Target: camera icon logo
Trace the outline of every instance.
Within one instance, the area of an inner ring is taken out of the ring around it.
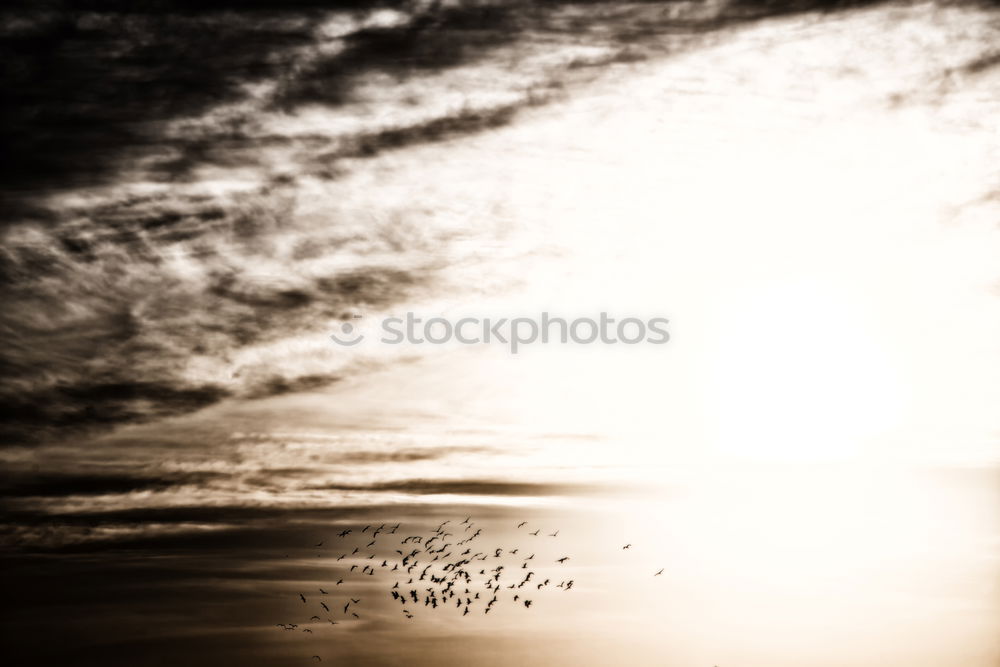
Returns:
[[[343,322],[340,327],[340,334],[336,333],[331,333],[330,338],[336,343],[343,346],[351,347],[360,343],[364,339],[364,335],[360,333],[355,333],[355,326],[350,322]],[[355,315],[353,319],[360,319],[361,315]]]

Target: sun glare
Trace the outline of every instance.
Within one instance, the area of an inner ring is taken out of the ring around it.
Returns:
[[[738,458],[800,461],[835,460],[863,455],[866,443],[896,420],[902,396],[900,384],[885,361],[885,351],[866,329],[866,323],[846,297],[820,282],[806,281],[749,288],[724,314],[713,357],[709,401],[718,415],[716,441],[720,455]]]

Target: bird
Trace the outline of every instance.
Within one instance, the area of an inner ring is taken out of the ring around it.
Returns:
[[[367,534],[369,542],[363,547],[359,544],[350,551],[339,555],[337,561],[344,560],[349,553],[355,562],[349,565],[351,574],[361,567],[359,574],[375,577],[385,570],[410,575],[393,582],[391,578],[386,584],[392,603],[399,602],[407,619],[413,619],[415,613],[407,605],[423,606],[427,611],[447,608],[452,601],[463,617],[469,615],[479,599],[483,599],[483,613],[487,614],[511,600],[529,609],[534,602],[523,597],[525,587],[535,586],[537,592],[547,591],[551,580],[545,578],[546,566],[528,568],[528,564],[537,565],[535,552],[522,557],[520,546],[494,547],[484,544],[484,530],[468,516],[463,519],[445,520],[432,531],[413,531],[419,534],[400,535],[401,544],[411,544],[410,550],[387,548],[387,552],[395,551],[395,555],[379,554],[375,549],[377,535],[397,533],[400,523],[389,529],[386,524],[368,524],[359,533]],[[348,598],[342,613],[360,621],[360,613],[350,607],[361,604],[362,599]],[[318,604],[328,613],[325,619],[333,625],[338,623],[329,617],[330,607],[322,599]],[[574,586],[573,580],[560,582],[558,587],[566,591]],[[457,535],[446,531],[450,524],[463,526]],[[572,557],[564,556],[548,563],[563,564]],[[336,534],[343,539],[353,532],[346,528]],[[296,629],[294,624],[284,623],[277,626],[285,630]],[[526,527],[529,521],[517,521],[516,529]],[[335,586],[343,585],[349,576],[337,579]],[[469,543],[480,539],[476,553]],[[513,574],[519,568],[524,576],[517,580]],[[331,594],[323,588],[317,588],[322,597]],[[310,623],[322,621],[318,615],[310,617]],[[309,602],[307,596],[300,592],[299,596],[303,603]],[[528,533],[533,536],[541,535],[540,528]],[[503,590],[511,590],[511,597],[501,596]],[[546,536],[557,537],[561,531],[555,530]],[[367,559],[359,552],[363,548],[369,551]],[[531,581],[537,573],[542,583]],[[634,546],[629,543],[620,548],[626,550]],[[321,547],[326,543],[319,540],[314,546]],[[309,628],[296,628],[303,631],[314,632]],[[409,585],[405,591],[401,590],[404,583]]]
[[[660,569],[659,571],[654,574],[654,576],[661,576],[664,571],[664,569]]]

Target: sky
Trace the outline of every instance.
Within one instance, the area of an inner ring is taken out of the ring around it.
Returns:
[[[0,557],[8,599],[3,633],[17,665],[315,664],[420,665],[995,665],[998,659],[1000,352],[998,183],[996,9],[983,5],[919,3],[787,8],[746,3],[407,3],[194,8],[178,1],[124,11],[114,3],[64,3],[2,10],[4,49],[19,102],[6,112],[2,276],[4,351]],[[347,322],[370,334],[383,318],[411,312],[426,317],[662,317],[669,321],[666,345],[457,345],[336,345],[328,336]],[[391,593],[411,534],[428,540],[445,520],[463,534],[483,531],[468,547],[488,560],[463,564],[482,600],[402,611]],[[486,570],[502,565],[505,584],[520,569],[552,582],[527,594],[505,590],[486,614]]]

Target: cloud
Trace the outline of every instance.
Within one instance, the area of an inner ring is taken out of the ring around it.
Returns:
[[[82,381],[76,384],[39,388],[32,391],[13,391],[0,393],[0,441],[12,445],[40,442],[68,432],[82,434],[104,427],[131,422],[146,421],[196,410],[221,400],[229,393],[220,387],[210,386],[185,387],[159,382],[112,381],[93,383]]]
[[[8,219],[33,210],[31,196],[56,188],[90,185],[107,181],[144,146],[158,142],[164,122],[173,118],[200,114],[226,100],[242,96],[244,84],[276,75],[283,67],[290,48],[310,43],[317,16],[307,12],[281,17],[231,13],[207,13],[177,2],[170,13],[134,11],[134,4],[94,3],[89,13],[81,13],[81,3],[72,3],[74,11],[59,12],[62,3],[34,3],[3,14],[1,55],[6,67],[5,87],[13,104],[6,105],[0,131],[3,176],[7,195],[1,216]]]
[[[317,364],[311,369],[287,369],[258,354],[255,363],[233,361],[245,348],[264,347],[311,330],[316,346],[326,346],[325,328],[352,309],[375,309],[394,303],[422,288],[430,280],[432,269],[383,267],[385,251],[401,257],[424,252],[418,244],[394,249],[395,239],[374,228],[363,245],[349,231],[335,225],[318,232],[290,219],[294,202],[275,192],[269,191],[221,209],[216,201],[181,199],[172,204],[156,198],[129,198],[87,212],[93,220],[77,227],[73,237],[59,227],[21,226],[7,229],[0,258],[0,292],[6,304],[0,323],[10,342],[0,353],[0,365],[5,377],[0,393],[6,425],[2,433],[4,445],[43,441],[63,432],[81,432],[194,411],[229,397],[260,397],[321,387],[341,377],[330,364]],[[296,237],[320,250],[319,256],[301,257]],[[358,265],[344,269],[337,261],[352,253]],[[134,215],[158,222],[134,229]]]
[[[152,475],[117,473],[100,474],[46,473],[10,473],[0,483],[0,497],[92,495],[119,494],[141,491],[160,490],[173,486],[192,484],[202,484],[211,479],[221,477],[221,473],[205,472],[185,472],[169,475]]]
[[[356,491],[383,491],[400,492],[418,495],[446,494],[476,496],[544,496],[582,494],[594,490],[589,485],[515,482],[496,480],[452,479],[409,479],[374,483],[365,485],[334,484],[311,487],[316,489]]]

